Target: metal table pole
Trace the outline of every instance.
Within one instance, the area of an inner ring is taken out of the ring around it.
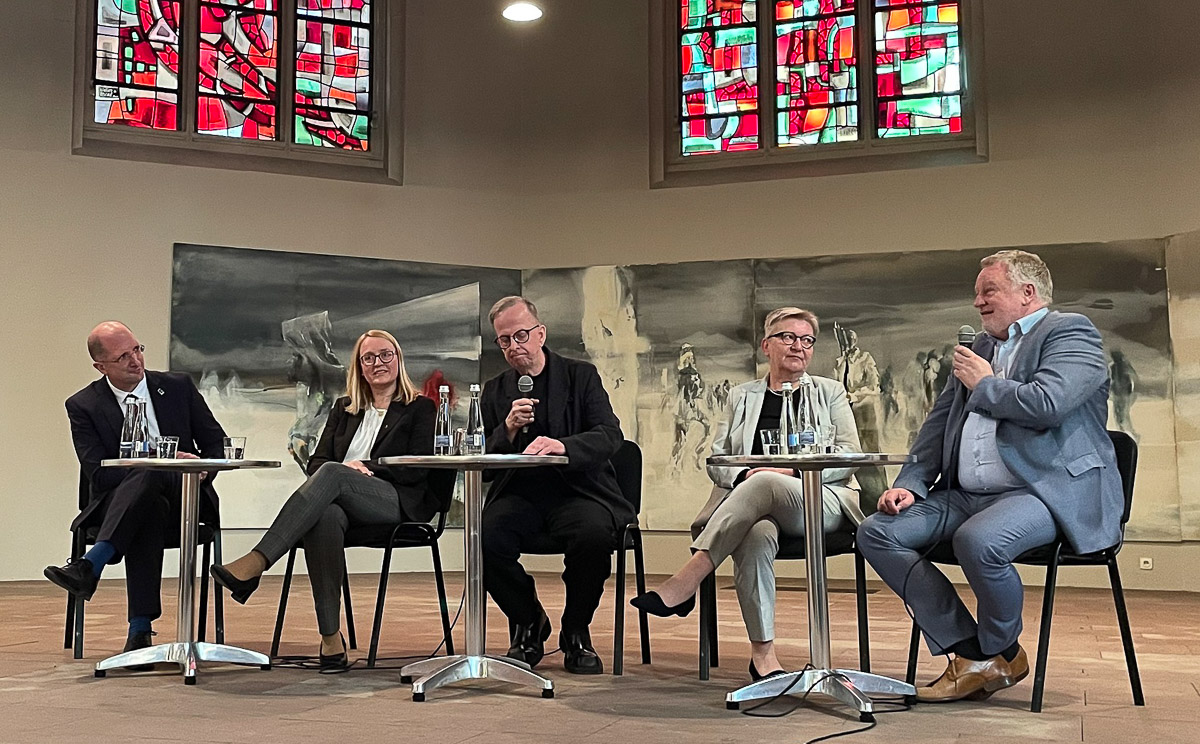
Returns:
[[[224,644],[195,642],[195,591],[196,547],[199,519],[199,489],[202,461],[190,460],[171,461],[172,465],[136,464],[131,466],[178,471],[182,474],[177,619],[177,636],[175,642],[159,644],[111,656],[97,663],[94,670],[94,677],[101,678],[106,676],[107,670],[138,665],[161,663],[176,663],[180,665],[185,684],[194,685],[197,679],[196,675],[197,661],[203,661],[255,665],[265,670],[271,669],[270,659],[264,654]],[[226,470],[239,469],[237,465],[214,468]],[[174,462],[188,465],[173,466]]]
[[[543,698],[552,698],[554,694],[553,682],[531,670],[527,664],[510,658],[485,654],[485,624],[481,525],[483,504],[482,471],[488,465],[477,463],[463,463],[465,497],[464,522],[464,546],[466,594],[464,619],[465,625],[466,654],[432,658],[406,665],[401,670],[401,683],[412,682],[412,701],[423,702],[426,698],[426,692],[460,680],[491,679],[539,687]]]

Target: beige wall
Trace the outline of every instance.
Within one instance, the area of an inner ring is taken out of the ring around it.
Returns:
[[[521,267],[1014,245],[1164,236],[1200,227],[1196,174],[1200,165],[1200,71],[1190,34],[1200,21],[1200,2],[986,2],[986,74],[990,105],[991,163],[982,165],[685,189],[647,190],[646,15],[644,0],[546,1],[547,16],[537,28],[514,29],[498,20],[493,0],[409,0],[406,186],[392,187],[75,157],[69,154],[73,23],[71,2],[7,2],[0,30],[0,76],[6,96],[0,111],[0,308],[0,348],[7,350],[0,387],[0,450],[8,454],[0,481],[0,580],[38,578],[42,567],[66,557],[66,526],[74,511],[74,463],[61,401],[92,378],[81,340],[100,318],[123,318],[142,336],[152,367],[166,364],[171,243],[186,242]],[[1164,546],[1154,572],[1131,572],[1129,579],[1169,588],[1198,588],[1184,569],[1200,558],[1196,545]],[[676,539],[654,539],[652,569],[667,570],[684,552]]]

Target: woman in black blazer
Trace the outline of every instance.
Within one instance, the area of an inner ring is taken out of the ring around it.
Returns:
[[[429,521],[439,509],[436,497],[428,488],[425,470],[408,468],[389,469],[378,464],[379,457],[412,454],[432,454],[436,407],[433,401],[420,395],[405,371],[402,352],[395,338],[385,331],[369,330],[358,339],[353,350],[354,363],[347,371],[347,396],[336,401],[307,467],[308,479],[291,496],[254,550],[228,564],[214,564],[210,570],[215,581],[228,589],[235,600],[244,604],[258,586],[261,574],[303,540],[322,641],[319,656],[322,668],[346,666],[346,643],[340,632],[340,592],[344,569],[344,534],[349,525],[394,524],[403,521]]]

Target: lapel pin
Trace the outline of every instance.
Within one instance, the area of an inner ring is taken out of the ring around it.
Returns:
[[[165,395],[165,391],[161,388],[158,388],[157,391],[160,396]]]

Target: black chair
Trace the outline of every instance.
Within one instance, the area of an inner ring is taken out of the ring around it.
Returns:
[[[428,486],[439,498],[439,510],[435,523],[407,522],[391,525],[363,525],[350,527],[345,534],[345,548],[358,547],[380,549],[384,551],[377,594],[367,667],[375,668],[393,549],[410,548],[428,547],[431,553],[442,621],[444,642],[447,655],[454,655],[454,650],[438,541],[444,530],[447,514],[451,504],[456,476],[455,470],[429,470]],[[270,654],[274,658],[278,653],[297,550],[303,544],[298,544],[289,551]],[[349,648],[356,649],[357,645],[348,574],[343,575],[343,596]]]
[[[860,670],[870,673],[870,662],[865,561],[855,547],[855,531],[847,530],[825,534],[826,557],[853,553],[854,557],[857,607],[857,618]],[[710,667],[719,667],[716,578],[714,574],[709,574],[701,584],[699,595],[699,678],[707,681],[710,677]],[[781,534],[776,560],[804,560],[806,556],[805,537]]]
[[[198,542],[202,547],[198,634],[197,640],[206,641],[208,596],[209,590],[209,566],[213,560],[221,563],[221,533],[218,525],[211,525],[202,522],[198,527]],[[73,658],[83,659],[85,612],[86,601],[68,594],[66,602],[64,640],[64,648],[73,648]],[[71,560],[79,559],[86,553],[88,546],[95,544],[99,525],[86,525],[72,531]],[[214,595],[216,643],[224,643],[223,593],[218,586]],[[82,471],[79,476],[78,495],[78,505],[81,511],[87,506],[90,496],[90,486]],[[168,530],[167,548],[177,548],[179,530],[172,528]]]
[[[639,524],[635,521],[622,528],[618,540],[616,572],[613,675],[623,675],[625,595],[627,566],[626,559],[628,550],[634,552],[636,589],[639,594],[645,593],[645,572],[642,539]],[[632,506],[636,515],[640,513],[642,477],[642,453],[640,447],[634,442],[626,440],[611,459],[622,495]],[[538,555],[550,555],[564,553],[565,545],[546,534],[533,541],[525,552]],[[651,656],[647,614],[639,609],[639,624],[642,664],[650,664]]]
[[[1113,444],[1124,495],[1124,506],[1121,518],[1121,539],[1114,546],[1094,553],[1078,554],[1060,537],[1053,543],[1028,551],[1018,556],[1014,563],[1047,567],[1031,704],[1031,712],[1041,713],[1058,566],[1107,566],[1135,706],[1145,705],[1122,585],[1116,558],[1123,544],[1125,527],[1130,517],[1138,454],[1136,442],[1126,433],[1109,430],[1108,434]],[[906,680],[911,684],[915,680],[920,629],[914,621],[910,641]],[[950,542],[941,542],[932,549],[929,556],[931,561],[949,565],[959,565]]]

